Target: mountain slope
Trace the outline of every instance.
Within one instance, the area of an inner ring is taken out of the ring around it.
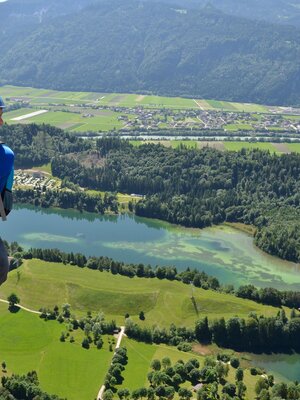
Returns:
[[[213,0],[208,1],[206,0],[154,0],[157,1],[161,1],[167,4],[173,5],[175,4],[180,7],[185,8],[201,8],[209,4],[219,9],[228,14],[254,19],[262,20],[277,23],[294,25],[300,27],[300,4],[299,0],[289,1],[291,0]],[[147,1],[154,1],[152,0],[144,0]]]
[[[182,13],[168,5],[130,0],[102,1],[77,13],[57,18],[44,23],[24,38],[20,38],[0,59],[1,83],[9,83],[69,90],[114,91],[146,91],[172,95],[182,95],[250,102],[261,102],[273,104],[300,104],[300,32],[290,27],[269,24],[230,16],[209,7],[201,10]]]

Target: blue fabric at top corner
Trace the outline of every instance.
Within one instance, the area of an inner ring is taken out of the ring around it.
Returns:
[[[8,146],[4,145],[0,145],[0,192],[3,192],[2,191],[7,184],[7,187],[7,188],[11,190],[13,182],[14,157],[14,153],[13,152]],[[11,187],[8,186],[9,184]]]

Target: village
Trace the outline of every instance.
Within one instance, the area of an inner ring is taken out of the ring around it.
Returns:
[[[300,110],[296,108],[289,108],[269,107],[268,113],[218,110],[206,110],[198,108],[185,109],[161,107],[157,106],[152,108],[139,105],[129,107],[114,105],[101,105],[93,103],[72,104],[58,103],[48,103],[47,107],[49,111],[60,111],[65,113],[76,114],[87,120],[95,117],[111,115],[116,116],[116,120],[124,124],[117,129],[126,132],[152,130],[178,130],[183,129],[211,131],[223,131],[224,134],[232,132],[277,132],[300,134]],[[28,99],[20,98],[10,98],[11,104],[8,111],[24,107],[39,110]],[[102,130],[99,125],[99,132]]]
[[[15,187],[39,188],[40,188],[44,191],[48,189],[53,189],[58,187],[58,181],[54,179],[46,173],[41,171],[33,170],[15,170],[15,177],[14,181]]]

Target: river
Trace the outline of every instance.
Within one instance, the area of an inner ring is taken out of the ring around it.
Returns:
[[[245,233],[224,225],[219,227],[207,228],[203,230],[182,228],[161,221],[142,218],[131,215],[111,216],[99,216],[92,214],[66,210],[40,209],[28,206],[16,206],[6,223],[2,225],[3,232],[2,237],[8,241],[16,241],[26,247],[58,248],[67,252],[79,252],[89,255],[102,255],[130,263],[141,263],[154,265],[174,265],[180,270],[190,267],[196,268],[218,278],[222,283],[238,285],[247,283],[251,283],[257,286],[271,286],[282,289],[300,290],[300,265],[295,264],[267,255],[254,246],[252,237]]]

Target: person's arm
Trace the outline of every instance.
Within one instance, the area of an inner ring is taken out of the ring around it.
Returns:
[[[7,277],[9,269],[9,264],[7,252],[3,242],[1,238],[0,239],[0,285],[2,285],[7,279]]]

